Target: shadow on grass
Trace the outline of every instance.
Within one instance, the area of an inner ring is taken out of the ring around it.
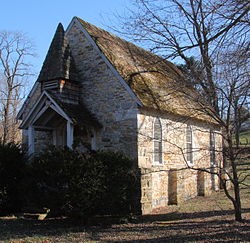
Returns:
[[[71,221],[70,221],[66,219],[47,219],[43,221],[40,221],[36,219],[0,219],[0,240],[21,239],[27,237],[31,237],[37,235],[42,236],[46,236],[66,234],[64,233],[73,231],[74,226],[72,225]]]
[[[54,237],[61,239],[65,242],[65,238],[70,234],[74,234],[74,237],[84,237],[84,241],[91,240],[109,242],[172,242],[213,241],[217,240],[225,242],[247,242],[250,238],[250,220],[246,220],[242,223],[238,223],[233,220],[228,220],[229,216],[224,219],[221,217],[233,215],[233,210],[227,210],[225,211],[211,211],[192,213],[172,213],[161,215],[154,215],[142,216],[136,223],[122,224],[106,224],[100,220],[97,225],[90,225],[76,224],[67,219],[48,219],[41,221],[30,219],[0,219],[0,241],[14,240],[23,239],[27,237],[43,237],[47,238]],[[243,213],[250,213],[250,208],[243,210]],[[82,238],[76,239],[83,240]]]
[[[181,220],[186,219],[184,220],[199,219],[206,219],[212,217],[220,217],[225,216],[234,215],[234,210],[215,210],[213,211],[195,212],[189,213],[173,212],[165,214],[153,215],[146,215],[141,217],[142,222],[162,221],[166,221]],[[250,213],[250,208],[244,208],[246,209],[242,209],[242,214],[246,213]]]
[[[248,242],[250,235],[250,222],[241,223],[241,224],[236,223],[232,220],[224,221],[211,220],[211,221],[195,223],[191,221],[182,222],[178,222],[160,226],[158,225],[149,225],[142,227],[134,227],[132,231],[134,235],[138,236],[133,239],[125,240],[127,239],[121,239],[120,242],[210,242],[214,241],[223,242]],[[121,234],[121,228],[120,230],[114,231],[113,234]],[[101,238],[96,237],[91,240],[97,240]],[[110,242],[118,242],[115,240],[110,240]],[[144,238],[144,234],[148,234],[146,238]],[[132,230],[129,227],[128,231],[130,232]]]

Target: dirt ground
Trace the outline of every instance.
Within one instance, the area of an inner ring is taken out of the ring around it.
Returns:
[[[217,192],[208,197],[199,197],[190,200],[178,206],[172,206],[165,210],[161,210],[158,215],[150,215],[134,218],[131,223],[123,219],[118,223],[111,220],[97,219],[93,220],[87,225],[73,222],[64,218],[48,218],[42,221],[34,219],[26,219],[15,217],[4,217],[0,218],[0,242],[83,242],[250,242],[250,188],[242,190],[242,205],[244,222],[240,223],[234,221],[234,212],[231,204],[225,197],[223,192]]]

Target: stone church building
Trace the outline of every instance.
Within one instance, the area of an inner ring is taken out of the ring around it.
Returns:
[[[204,172],[190,169],[190,167],[215,169],[217,164],[221,163],[220,154],[222,143],[219,125],[207,115],[195,91],[184,85],[183,76],[176,66],[169,62],[108,32],[86,22],[75,16],[66,30],[59,24],[36,82],[18,115],[23,133],[23,138],[28,147],[29,154],[37,153],[50,144],[57,146],[66,146],[86,150],[110,150],[121,151],[127,156],[134,159],[141,173],[141,209],[143,214],[154,213],[160,208],[183,201],[198,195],[205,195],[218,188],[218,181],[216,177]]]

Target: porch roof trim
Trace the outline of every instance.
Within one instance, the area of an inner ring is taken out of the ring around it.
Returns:
[[[39,98],[33,107],[29,112],[26,117],[20,125],[21,130],[22,129],[26,129],[36,121],[39,117],[43,113],[50,107],[52,109],[64,118],[71,123],[73,123],[72,119],[67,115],[64,111],[57,103],[49,94],[47,91],[43,91]],[[49,103],[47,104],[44,103],[48,100],[49,100]]]

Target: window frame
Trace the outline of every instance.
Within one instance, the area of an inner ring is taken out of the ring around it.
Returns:
[[[153,124],[153,164],[156,165],[163,165],[163,143],[162,139],[163,137],[162,124],[160,118],[155,118]],[[156,135],[156,125],[157,125],[159,129]],[[157,152],[156,150],[157,148]]]
[[[193,165],[193,129],[191,125],[187,125],[186,130],[186,160],[188,164],[189,165]]]
[[[209,146],[210,154],[210,163],[211,167],[214,167],[216,164],[216,158],[215,151],[216,147],[215,132],[212,130],[210,130],[210,146],[209,144],[210,148]]]

